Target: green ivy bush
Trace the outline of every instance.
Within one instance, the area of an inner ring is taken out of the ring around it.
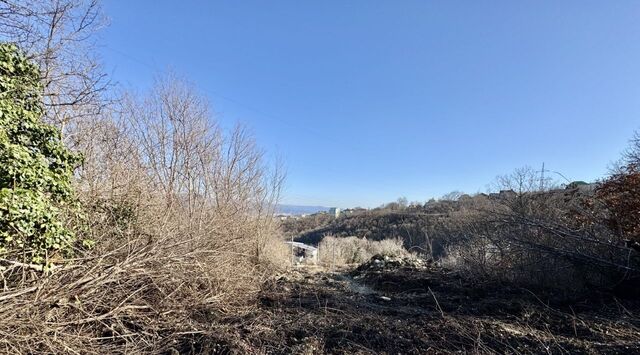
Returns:
[[[74,240],[74,233],[65,226],[63,215],[74,203],[72,180],[73,171],[80,161],[80,157],[67,149],[62,142],[59,130],[54,126],[44,123],[42,119],[44,112],[39,70],[14,44],[0,43],[0,254],[4,255],[16,253],[27,258],[30,262],[43,263],[51,256],[69,251]]]

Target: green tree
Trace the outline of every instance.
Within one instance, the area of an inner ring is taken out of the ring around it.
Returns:
[[[73,204],[72,174],[80,158],[65,147],[57,128],[42,121],[43,109],[39,69],[13,44],[0,43],[0,255],[20,255],[35,263],[44,263],[49,255],[69,251],[75,235],[64,225],[63,213]]]

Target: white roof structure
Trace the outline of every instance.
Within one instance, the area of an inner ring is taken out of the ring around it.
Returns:
[[[287,241],[285,243],[293,246],[298,248],[314,251],[318,250],[317,249],[317,248],[303,243]]]

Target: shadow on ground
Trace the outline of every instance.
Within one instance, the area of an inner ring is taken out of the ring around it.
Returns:
[[[235,319],[228,325],[236,330],[237,338],[220,352],[287,354],[428,354],[460,352],[465,353],[523,353],[527,354],[554,353],[589,354],[640,353],[640,305],[636,302],[617,300],[606,296],[575,301],[570,304],[553,303],[552,297],[542,298],[528,291],[503,284],[481,284],[464,278],[453,272],[430,265],[405,267],[401,266],[389,269],[362,268],[349,272],[328,272],[317,269],[301,269],[287,273],[266,284],[261,294],[259,308],[242,319]]]

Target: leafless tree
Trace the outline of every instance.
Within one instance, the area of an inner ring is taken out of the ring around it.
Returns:
[[[493,185],[494,189],[499,190],[511,190],[520,195],[531,192],[538,191],[540,188],[540,173],[529,166],[524,166],[524,167],[516,169],[511,174],[502,175],[497,177]]]
[[[98,0],[0,0],[0,39],[16,43],[40,66],[45,94],[46,118],[57,125],[66,133],[73,131],[72,126],[76,124],[78,118],[95,115],[101,111],[105,104],[105,96],[109,82],[103,71],[95,53],[95,34],[106,22]]]
[[[623,164],[626,166],[631,166],[637,169],[640,168],[640,131],[636,131],[633,136],[630,142],[629,146],[623,155]]]
[[[117,352],[127,348],[132,352],[159,352],[181,335],[200,333],[191,322],[194,312],[241,312],[247,309],[247,301],[255,297],[264,279],[275,268],[263,266],[288,260],[277,255],[286,249],[279,236],[273,216],[284,177],[282,165],[271,166],[247,129],[239,125],[229,132],[218,128],[208,102],[191,84],[174,76],[159,79],[151,92],[141,96],[128,94],[115,105],[107,105],[105,98],[108,83],[94,54],[94,34],[104,22],[98,0],[0,0],[0,40],[16,42],[40,65],[45,92],[46,118],[64,130],[66,141],[82,152],[85,158],[76,180],[78,197],[87,218],[78,222],[78,253],[70,260],[56,260],[56,274],[41,277],[19,265],[10,265],[0,260],[0,278],[4,287],[0,292],[0,347],[12,353]],[[104,329],[116,329],[113,334],[123,342],[110,341],[108,346],[103,346]],[[44,337],[25,337],[46,328]],[[74,297],[83,299],[81,308],[69,301]],[[20,316],[22,312],[37,315],[29,321]],[[92,249],[80,242],[95,241]]]
[[[132,155],[139,157],[139,164],[148,180],[148,189],[161,196],[160,200],[166,217],[180,225],[190,234],[207,234],[229,228],[245,231],[231,234],[251,236],[244,241],[254,244],[248,249],[254,249],[258,257],[266,246],[267,237],[275,228],[273,217],[284,177],[284,171],[280,163],[270,169],[263,154],[246,128],[240,125],[226,133],[216,124],[207,99],[198,93],[191,83],[171,74],[157,80],[151,94],[140,97],[133,95],[126,95],[119,114],[135,150]]]
[[[486,197],[477,196],[474,202],[482,202],[464,211],[464,206],[450,217],[454,220],[451,235],[459,231],[462,238],[451,255],[466,262],[469,271],[495,275],[540,285],[562,284],[569,288],[578,288],[588,284],[612,285],[640,271],[628,247],[605,226],[603,219],[607,214],[589,192],[582,192],[577,189],[552,189],[553,184],[540,184],[542,175],[533,169],[526,167],[499,177],[494,184],[495,189],[504,192]],[[553,270],[565,270],[559,274]]]
[[[455,190],[445,194],[440,198],[440,200],[447,201],[456,201],[460,199],[460,198],[464,193],[460,191]]]
[[[398,206],[402,209],[406,208],[408,205],[408,200],[405,196],[398,198],[396,202],[397,202]]]

